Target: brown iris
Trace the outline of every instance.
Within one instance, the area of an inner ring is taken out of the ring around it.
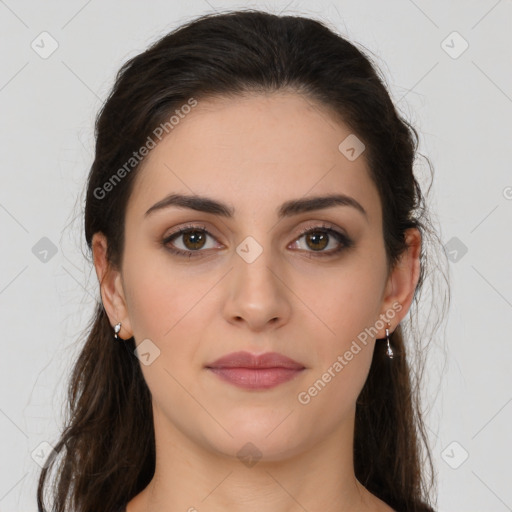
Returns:
[[[316,250],[320,250],[324,249],[327,245],[329,235],[318,231],[316,232],[312,232],[305,235],[306,242],[311,249]],[[310,245],[309,240],[313,240],[314,245]]]
[[[183,238],[184,245],[189,249],[199,249],[203,247],[205,243],[206,237],[205,233],[198,230],[191,230],[182,234]]]

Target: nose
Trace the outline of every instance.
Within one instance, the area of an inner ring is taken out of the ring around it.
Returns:
[[[234,325],[243,326],[255,332],[278,328],[288,322],[291,314],[290,291],[285,272],[270,249],[256,246],[252,243],[238,248],[237,252],[233,254],[233,267],[226,277],[224,286],[226,295],[223,308],[223,314],[226,320]],[[254,260],[254,250],[260,252]],[[248,249],[244,253],[243,249]]]

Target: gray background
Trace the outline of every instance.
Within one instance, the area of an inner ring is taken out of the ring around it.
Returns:
[[[134,2],[130,1],[0,1],[0,142],[0,224],[1,228],[0,307],[3,334],[0,367],[0,512],[35,511],[35,481],[48,446],[57,439],[70,362],[77,352],[78,339],[89,318],[98,293],[95,274],[85,255],[81,217],[83,185],[94,154],[93,122],[95,116],[109,90],[119,65],[171,29],[198,14],[246,5],[276,12],[305,14],[327,21],[349,39],[371,50],[386,78],[397,107],[417,127],[421,136],[420,152],[429,156],[436,171],[431,203],[435,210],[448,256],[453,299],[446,323],[434,341],[426,373],[425,389],[428,427],[439,481],[439,511],[512,511],[511,460],[512,387],[510,378],[512,314],[511,230],[512,222],[512,173],[510,148],[512,140],[512,1],[353,1],[231,2],[216,0]]]

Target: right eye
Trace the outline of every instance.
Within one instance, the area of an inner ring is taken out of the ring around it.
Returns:
[[[206,245],[208,237],[215,239],[213,236],[204,226],[189,225],[181,228],[175,232],[167,236],[162,240],[162,244],[170,251],[178,256],[191,257],[200,256],[196,253],[202,252]],[[177,247],[175,240],[179,240],[182,239]],[[216,248],[213,246],[205,248],[207,249]],[[181,243],[182,248],[178,247]]]

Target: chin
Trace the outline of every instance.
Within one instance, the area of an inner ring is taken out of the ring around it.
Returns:
[[[305,449],[302,443],[300,431],[291,431],[285,427],[286,422],[281,419],[279,423],[274,421],[270,423],[262,422],[255,423],[240,421],[235,425],[223,424],[231,437],[223,430],[216,439],[208,439],[211,446],[218,452],[225,456],[230,457],[245,458],[272,461],[284,460]]]

